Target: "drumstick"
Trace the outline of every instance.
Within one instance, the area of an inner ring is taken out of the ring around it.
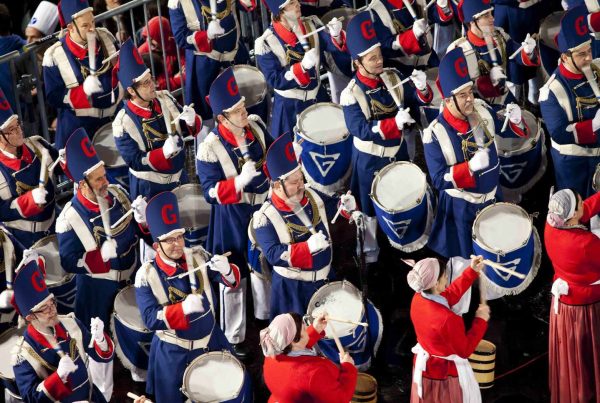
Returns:
[[[409,12],[411,16],[415,21],[417,20],[417,16],[416,13],[409,0],[402,0],[403,5],[406,7]]]
[[[49,155],[47,152],[42,152],[41,165],[40,171],[39,182],[38,187],[41,189],[45,187],[45,185],[48,175],[48,168],[47,166]]]
[[[383,82],[386,88],[392,97],[396,105],[399,109],[403,108],[402,103],[398,96],[398,94],[392,89],[397,88],[391,84],[388,77],[385,72],[379,75],[379,76]]]
[[[188,271],[189,271],[194,269],[193,264],[192,252],[190,248],[184,247],[184,253]],[[189,276],[190,286],[193,294],[197,291],[198,287],[197,278],[195,274]]]
[[[332,323],[328,323],[329,328],[331,335],[333,338],[340,354],[341,355],[343,355],[345,352],[342,345],[340,340],[338,336]]]
[[[590,66],[586,66],[581,68],[581,69],[585,76],[598,102],[600,102],[600,90],[597,83],[593,73],[592,72]]]
[[[480,304],[485,305],[487,305],[486,292],[486,286],[483,273],[480,273],[480,276],[478,280],[479,284],[480,298]]]
[[[357,326],[361,326],[368,327],[368,323],[366,322],[358,322],[346,319],[334,317],[329,315],[330,314],[326,314],[326,319],[329,321],[336,321],[336,322],[352,324]],[[313,318],[317,318],[320,315],[314,312],[311,314]]]
[[[105,198],[100,195],[99,193],[94,190],[99,208],[103,226],[107,239],[108,240],[112,239],[112,234],[110,222],[110,218],[107,206],[107,202]]]
[[[141,396],[139,396],[131,392],[127,392],[127,397],[128,397],[134,400],[141,398]],[[152,401],[146,398],[145,401],[145,403],[152,403]]]
[[[509,114],[507,108],[508,110],[508,104],[506,110],[505,108],[505,113],[506,113],[505,117],[501,131],[502,132],[503,132],[507,129],[509,121]],[[515,104],[511,102],[510,104]]]
[[[285,202],[286,204],[300,220],[304,226],[306,226],[313,235],[317,233],[317,232],[313,226],[311,221],[306,214],[299,202],[294,201],[288,198]]]
[[[335,224],[336,221],[340,214],[343,209],[343,205],[341,203],[340,206],[338,208],[336,213],[331,222],[331,224]],[[351,191],[349,189],[346,194],[347,195],[351,195]]]
[[[102,60],[102,64],[104,64],[110,61],[119,55],[120,50],[118,50],[106,58]]]
[[[522,43],[521,45],[514,53],[509,56],[509,60],[510,58],[511,60],[517,56],[520,53],[524,46]],[[531,35],[531,37],[532,39],[537,40],[538,36],[537,32]]]
[[[124,221],[127,217],[131,215],[134,211],[133,209],[130,209],[120,218],[113,224],[111,226],[111,230],[114,229]]]
[[[171,121],[171,124],[175,124],[181,117],[182,113],[179,113],[176,118]],[[191,108],[195,107],[194,106],[194,103],[192,103],[188,106]]]
[[[494,262],[487,259],[483,259],[483,263],[490,267],[494,268],[498,270],[514,276],[520,279],[525,279],[526,275],[517,272],[511,269],[509,269],[503,266],[499,263]],[[471,258],[475,257],[471,254]]]
[[[492,61],[493,66],[497,66],[498,64],[497,56],[496,54],[496,50],[493,43],[493,33],[489,32],[487,27],[483,31],[485,43]]]
[[[436,0],[431,0],[430,2],[426,4],[425,9],[426,10],[434,4],[436,3]]]
[[[167,277],[167,280],[182,278],[199,270],[203,267],[207,266],[210,262],[207,262],[198,266],[197,266],[190,270],[188,266],[188,271],[185,272],[180,274],[169,277]],[[232,253],[229,251],[224,253],[221,256],[229,257]]]
[[[327,25],[325,25],[312,31],[306,34],[300,36],[298,39],[304,39],[309,37],[317,33],[326,29],[327,27]],[[342,17],[338,18],[338,21],[342,21],[346,18],[344,16],[340,16]]]
[[[211,19],[214,20],[212,21],[217,20],[217,0],[210,0],[210,7]]]
[[[87,36],[88,52],[89,63],[90,73],[95,76],[96,72],[96,36],[95,32],[89,32],[85,35]]]

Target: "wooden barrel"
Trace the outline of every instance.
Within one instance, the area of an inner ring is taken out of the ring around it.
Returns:
[[[359,372],[358,374],[356,388],[351,402],[362,403],[377,403],[377,380],[372,376],[366,373]]]
[[[468,359],[471,366],[474,372],[475,377],[481,389],[491,388],[494,384],[495,368],[496,346],[492,343],[485,340],[481,340],[476,348],[475,352]]]

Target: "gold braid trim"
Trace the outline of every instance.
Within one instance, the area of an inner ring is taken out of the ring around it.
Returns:
[[[251,126],[249,126],[249,128],[255,139],[257,141],[261,148],[263,157],[255,163],[255,169],[260,170],[262,170],[262,167],[264,163],[266,154],[266,148],[265,146],[258,135],[256,130]],[[245,162],[244,158],[239,156],[238,161],[238,168],[241,170],[242,167]]]
[[[220,20],[226,17],[230,14],[231,14],[231,8],[232,2],[231,0],[227,0],[226,2],[226,6],[225,10],[222,11],[217,13],[216,18]],[[205,6],[201,6],[201,12],[203,17],[208,21],[212,20],[212,16],[210,7]]]
[[[321,218],[319,212],[318,207],[316,202],[309,192],[305,192],[307,197],[313,214],[312,223],[312,227],[315,228],[321,222]],[[294,234],[293,236],[294,231],[303,235],[309,232],[309,228],[303,225],[295,224],[286,220],[286,224],[290,233],[290,237],[294,240]]]
[[[109,193],[112,196],[117,199],[120,203],[123,209],[123,214],[131,209],[131,203],[129,199],[114,185],[109,185]],[[125,231],[133,219],[131,214],[122,221],[117,227],[111,229],[111,236],[115,237],[119,235]],[[101,245],[101,237],[106,235],[104,229],[102,225],[96,226],[96,224],[93,228],[93,236],[96,241],[97,245]],[[112,188],[113,192],[110,192]]]
[[[112,68],[112,61],[108,61],[103,64],[100,68],[96,70],[96,75],[99,76],[105,73]],[[90,69],[86,67],[80,63],[80,71],[82,75],[84,80],[90,75]],[[102,58],[97,58],[97,60],[103,60],[107,59],[109,55],[107,50],[105,46],[99,45],[101,48],[103,56]],[[98,37],[98,43],[100,44],[103,42]]]

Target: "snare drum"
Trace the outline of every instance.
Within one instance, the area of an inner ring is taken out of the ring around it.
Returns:
[[[558,65],[558,61],[560,57],[560,53],[555,39],[560,29],[560,22],[565,12],[563,11],[555,11],[543,19],[540,24],[538,41],[541,63],[540,72],[545,83]]]
[[[99,128],[93,136],[92,142],[100,160],[104,162],[108,179],[110,183],[119,184],[128,190],[129,188],[129,174],[128,167],[117,148],[113,134],[112,123],[107,123]]]
[[[516,295],[523,291],[535,278],[541,262],[541,243],[536,229],[532,224],[531,218],[526,211],[516,204],[504,203],[497,203],[484,208],[477,216],[473,225],[473,245],[474,253],[494,262],[499,263],[510,269],[526,275],[526,279],[521,279],[488,266],[483,270],[486,279],[487,299],[495,299],[507,295]]]
[[[76,292],[76,276],[72,273],[68,273],[62,268],[59,251],[57,238],[54,234],[42,238],[32,245],[32,249],[45,258],[46,281],[49,292],[53,293],[57,302],[57,312],[62,315],[74,312]]]
[[[352,142],[344,118],[342,106],[331,103],[317,103],[309,107],[299,114],[295,131],[294,142],[301,147],[300,157],[303,172],[312,187],[325,193],[332,194],[343,189],[350,175],[351,169]]]
[[[531,189],[545,173],[547,162],[544,131],[540,122],[530,111],[522,110],[522,116],[530,131],[530,135],[526,137],[520,137],[513,133],[509,126],[506,131],[496,135],[494,139],[498,154],[500,166],[500,182],[505,196],[520,195]],[[500,118],[503,122],[505,110],[499,112]]]
[[[13,353],[16,346],[24,332],[25,327],[21,328],[22,329],[12,328],[8,329],[0,335],[0,357],[3,357],[0,361],[0,379],[1,379],[6,391],[13,399],[21,400],[15,379],[15,375],[13,369]]]
[[[245,97],[245,102],[246,108],[249,114],[258,114],[264,122],[267,122],[268,116],[267,84],[263,74],[257,67],[243,64],[232,66],[233,71],[238,87],[241,96]]]
[[[422,248],[427,242],[430,234],[433,221],[435,199],[426,180],[426,176],[418,166],[409,162],[395,162],[388,165],[376,174],[372,184],[370,196],[373,202],[379,225],[387,236],[389,241],[392,246],[404,252],[412,252]]]
[[[149,359],[149,352],[154,332],[147,329],[144,324],[136,301],[135,290],[134,286],[127,286],[120,291],[117,295],[114,302],[114,311],[112,315],[110,324],[115,343],[115,350],[117,355],[124,367],[128,369],[147,370]]]
[[[209,352],[201,355],[192,361],[186,369],[183,378],[183,384],[181,391],[193,402],[248,402],[252,401],[252,393],[250,379],[242,363],[230,353],[226,351],[219,352]]]
[[[174,189],[173,193],[177,196],[180,215],[181,224],[185,229],[185,243],[187,247],[199,245],[205,246],[206,238],[208,234],[208,228],[210,220],[211,205],[205,200],[200,184],[185,184]]]
[[[375,356],[380,344],[383,328],[383,324],[380,312],[371,302],[367,300],[367,307],[363,304],[362,293],[348,281],[337,281],[325,285],[315,292],[309,303],[307,313],[312,316],[326,311],[331,317],[350,320],[356,322],[368,322],[368,327],[329,320],[325,331],[327,336],[318,342],[319,349],[332,361],[339,363],[339,353],[331,332],[332,326],[341,343],[351,355],[357,368],[361,371],[368,369],[371,363],[371,357]]]

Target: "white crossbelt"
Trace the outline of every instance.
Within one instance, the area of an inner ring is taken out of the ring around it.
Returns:
[[[109,117],[113,116],[119,104],[118,99],[115,104],[107,108],[101,109],[103,108],[97,108],[93,107],[91,108],[87,108],[75,109],[73,110],[76,116],[81,117],[89,117],[100,118]]]
[[[145,180],[156,183],[163,184],[167,184],[179,181],[180,177],[182,173],[182,170],[174,174],[167,174],[150,171],[136,171],[130,168],[129,171],[132,175],[139,179]]]
[[[268,196],[268,191],[261,193],[242,192],[240,203],[244,203],[252,205],[262,205],[267,198]]]
[[[368,141],[362,140],[357,137],[353,137],[353,144],[356,149],[360,151],[365,153],[383,158],[384,157],[390,158],[395,157],[398,152],[400,148],[400,145],[396,146],[388,147],[376,144],[372,141]]]
[[[446,189],[445,192],[452,197],[459,198],[467,201],[471,203],[478,204],[484,203],[491,200],[495,198],[497,188],[495,186],[492,191],[484,194],[470,192],[459,189]]]
[[[118,282],[124,281],[130,279],[131,276],[136,267],[135,261],[132,266],[125,270],[110,269],[107,273],[85,273],[89,276],[95,279],[100,279],[109,280],[113,281]]]
[[[212,332],[211,332],[206,336],[200,339],[192,340],[183,339],[177,336],[173,332],[169,331],[158,330],[155,333],[160,340],[170,344],[173,344],[190,351],[206,348],[210,339]]]
[[[55,220],[55,214],[54,211],[49,219],[40,222],[36,221],[31,221],[23,219],[16,220],[10,221],[5,221],[4,224],[11,229],[15,229],[32,233],[46,231],[51,227]]]
[[[296,268],[290,268],[279,266],[273,266],[274,271],[283,277],[294,280],[298,280],[302,281],[313,282],[322,280],[326,279],[329,273],[330,269],[330,265],[327,266],[318,270],[303,270]]]
[[[295,99],[303,101],[311,100],[315,99],[319,91],[320,85],[317,85],[314,89],[310,90],[292,89],[285,90],[281,90],[275,89],[274,91],[282,97]]]

